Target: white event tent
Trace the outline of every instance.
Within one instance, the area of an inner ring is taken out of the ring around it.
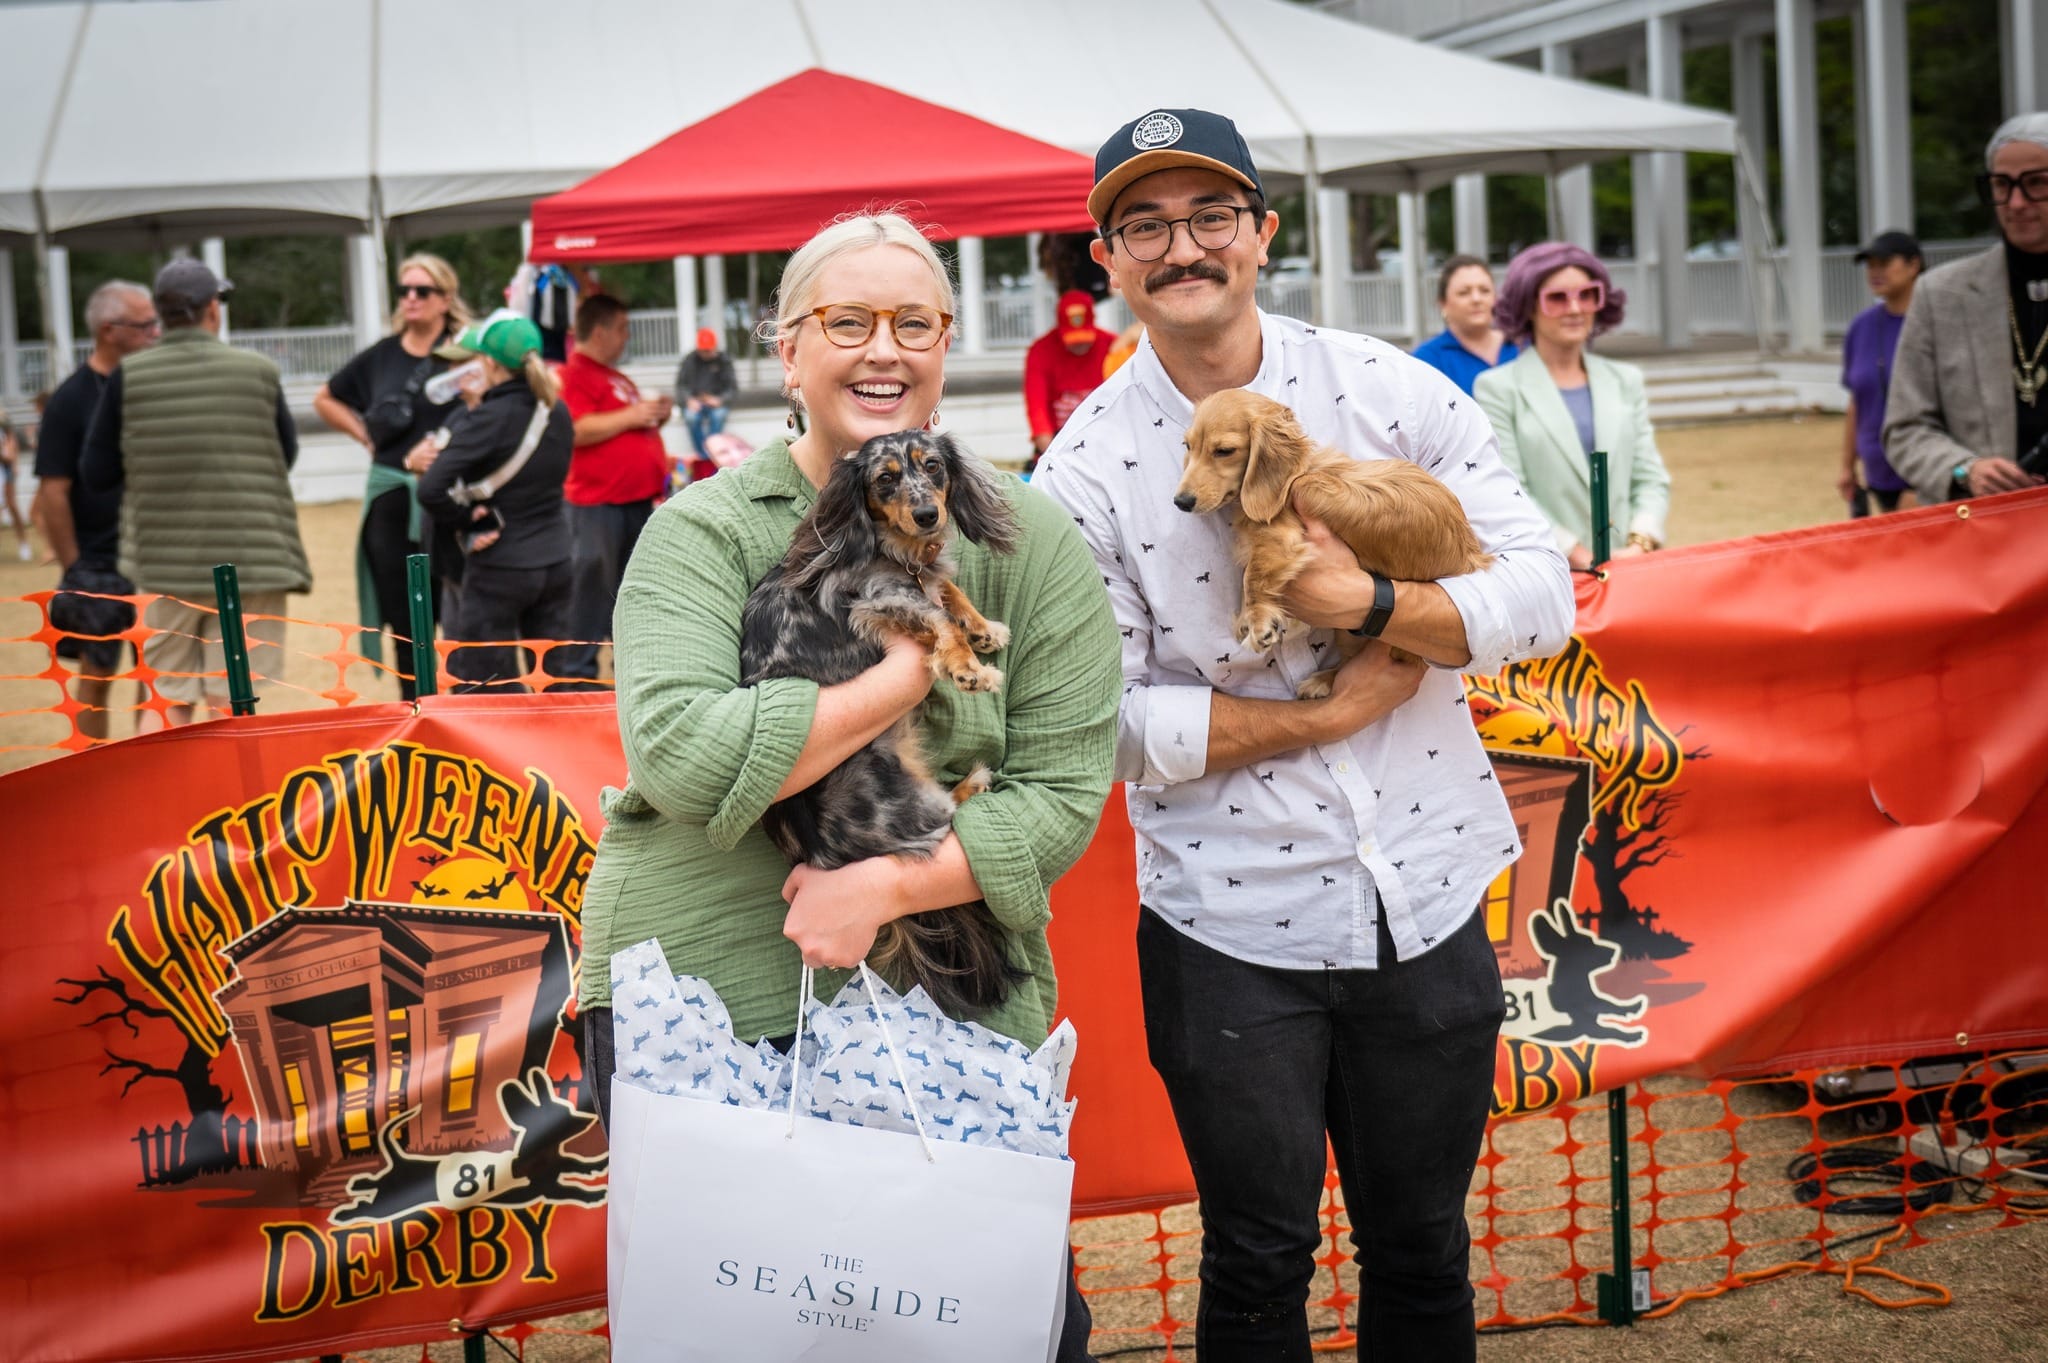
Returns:
[[[9,134],[0,140],[0,248],[170,244],[259,232],[335,232],[366,238],[354,255],[357,283],[381,297],[380,244],[385,230],[424,233],[520,220],[532,198],[561,190],[774,82],[814,66],[895,88],[1041,140],[1091,154],[1110,131],[1151,107],[1211,107],[1235,118],[1276,195],[1299,187],[1419,192],[1466,172],[1550,173],[1617,153],[1735,151],[1732,118],[1430,47],[1278,0],[1160,0],[1139,7],[1080,0],[927,0],[865,5],[818,0],[589,0],[568,12],[557,0],[76,0],[0,6],[0,50],[9,53]],[[857,158],[861,139],[887,129],[791,128],[790,137],[840,137]],[[1422,252],[1408,250],[1410,288],[1418,288]]]

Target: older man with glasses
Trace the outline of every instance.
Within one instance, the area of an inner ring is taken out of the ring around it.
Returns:
[[[39,481],[34,510],[63,572],[49,609],[52,623],[62,634],[55,647],[59,656],[79,661],[79,730],[89,738],[108,738],[107,692],[129,646],[112,636],[132,627],[135,615],[132,604],[107,598],[131,595],[136,588],[118,569],[120,492],[92,492],[78,481],[82,453],[101,395],[124,357],[154,345],[163,329],[148,287],[119,278],[99,284],[86,303],[85,318],[95,349],[51,394],[45,407],[36,450],[35,471]]]
[[[1885,455],[1891,466],[1927,500],[1986,496],[2038,486],[2048,474],[2048,113],[2036,112],[2011,118],[1996,131],[1986,148],[1986,173],[1978,178],[1979,192],[1995,214],[2003,241],[1984,252],[1929,272],[1916,289],[1898,341],[1884,432]]]

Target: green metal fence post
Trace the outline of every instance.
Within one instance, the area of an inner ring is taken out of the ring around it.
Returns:
[[[1605,565],[1610,557],[1612,532],[1608,495],[1608,458],[1606,452],[1597,450],[1588,454],[1593,537],[1590,547],[1595,568]]]
[[[220,632],[228,681],[231,713],[236,716],[254,715],[257,703],[253,688],[236,569],[232,564],[219,564],[213,570]]]
[[[485,1331],[467,1335],[463,1338],[463,1363],[487,1363],[486,1341],[488,1336]],[[425,556],[413,556],[420,559]]]
[[[1632,1216],[1628,1142],[1627,1085],[1608,1091],[1610,1202],[1613,1242],[1613,1271],[1596,1276],[1597,1311],[1601,1318],[1613,1324],[1631,1326],[1636,1316],[1634,1295],[1635,1279],[1632,1252]]]
[[[432,576],[428,556],[423,554],[408,555],[408,599],[416,696],[435,695],[437,688],[437,657],[434,646],[435,635]]]

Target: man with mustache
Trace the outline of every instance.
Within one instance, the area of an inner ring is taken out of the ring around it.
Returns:
[[[1204,1232],[1196,1347],[1205,1363],[1310,1359],[1305,1302],[1319,1250],[1325,1138],[1335,1149],[1362,1273],[1361,1355],[1416,1363],[1475,1357],[1464,1201],[1488,1111],[1502,998],[1494,951],[1475,906],[1520,849],[1515,827],[1466,711],[1459,668],[1486,672],[1563,647],[1574,621],[1568,572],[1547,525],[1503,465],[1485,416],[1448,378],[1386,343],[1259,312],[1253,288],[1278,225],[1245,142],[1229,119],[1198,109],[1147,112],[1102,145],[1088,207],[1101,229],[1092,249],[1147,330],[1135,356],[1081,404],[1042,460],[1035,481],[1070,511],[1091,546],[1121,625],[1123,681],[1117,760],[1139,845],[1137,946],[1150,1058],[1165,1083],[1201,1197]],[[1441,582],[1389,582],[1363,573],[1349,550],[1311,523],[1321,558],[1291,591],[1289,611],[1308,624],[1263,656],[1232,637],[1239,592],[1226,517],[1186,515],[1173,504],[1194,404],[1233,386],[1248,388],[1291,406],[1310,436],[1359,458],[1409,458],[1454,489],[1495,566]],[[1295,686],[1321,667],[1331,627],[1379,638],[1340,670],[1328,698],[1295,700]],[[1388,644],[1429,661],[1398,660]]]

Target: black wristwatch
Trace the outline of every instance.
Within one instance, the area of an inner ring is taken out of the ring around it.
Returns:
[[[1374,574],[1372,578],[1374,586],[1374,599],[1371,607],[1361,625],[1348,631],[1353,635],[1368,638],[1378,638],[1393,616],[1395,601],[1395,589],[1392,581]]]
[[[1968,479],[1970,469],[1976,461],[1972,459],[1959,462],[1951,468],[1951,481],[1949,500],[1962,500],[1972,496]]]

